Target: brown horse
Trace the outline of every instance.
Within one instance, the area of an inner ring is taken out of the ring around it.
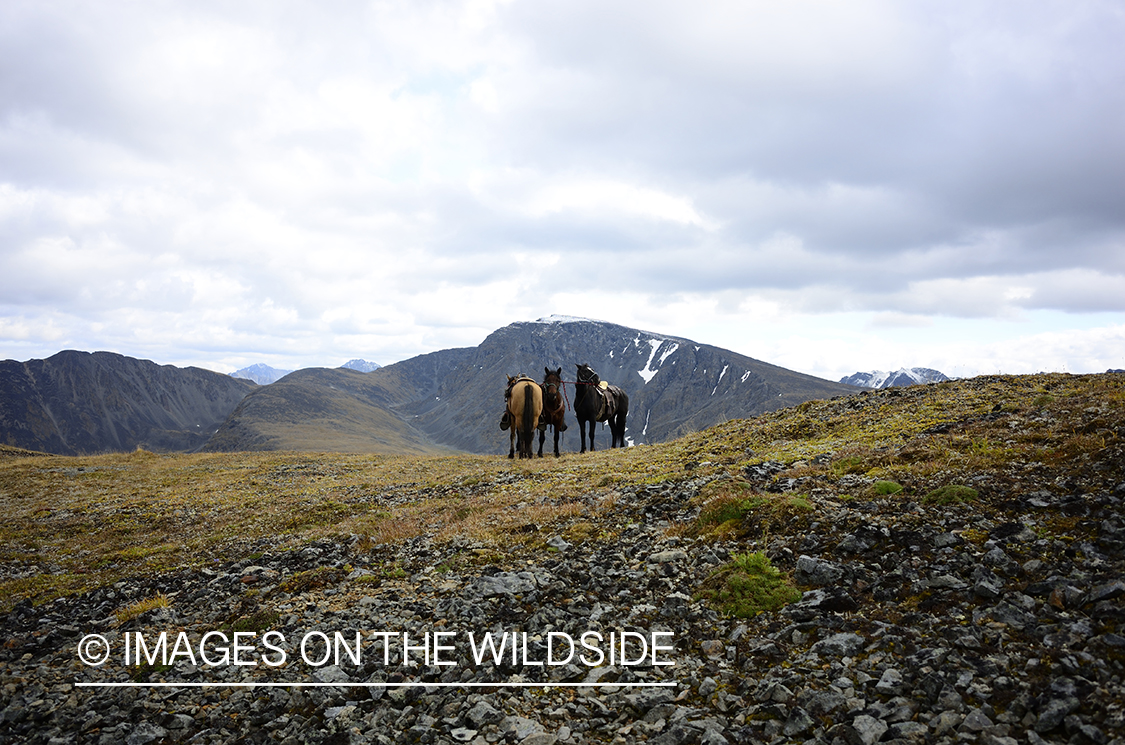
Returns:
[[[565,421],[565,407],[563,393],[562,368],[553,371],[545,367],[545,377],[541,386],[543,393],[543,410],[539,425],[539,443],[538,456],[542,458],[547,426],[553,427],[554,437],[554,456],[559,458],[559,434],[567,429]]]
[[[542,388],[532,379],[523,375],[513,378],[509,375],[508,386],[507,411],[510,423],[510,447],[509,458],[514,458],[518,443],[519,458],[533,458],[533,440],[543,407]]]

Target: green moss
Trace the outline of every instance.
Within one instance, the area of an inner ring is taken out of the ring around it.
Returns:
[[[737,554],[732,561],[713,575],[705,584],[699,595],[714,604],[725,614],[736,617],[748,617],[769,611],[775,611],[801,597],[801,592],[791,585],[783,574],[773,566],[763,552]]]
[[[341,568],[324,567],[296,573],[281,583],[280,590],[292,594],[299,594],[337,583],[342,580],[345,574]]]
[[[872,486],[873,493],[878,496],[886,496],[896,494],[903,490],[903,486],[897,482],[886,480],[881,480],[875,482]]]
[[[277,611],[270,609],[262,609],[251,614],[242,616],[235,620],[231,626],[231,630],[235,632],[254,632],[259,633],[268,629],[274,625],[280,617]]]
[[[923,498],[923,502],[927,504],[940,505],[947,505],[961,503],[966,503],[974,501],[978,498],[978,492],[974,489],[961,485],[946,485],[930,492]]]

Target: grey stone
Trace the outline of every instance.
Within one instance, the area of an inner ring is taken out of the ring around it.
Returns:
[[[802,554],[797,561],[795,575],[795,580],[800,584],[816,587],[834,585],[840,581],[844,575],[844,569],[838,565],[828,561],[821,560]]]
[[[485,701],[478,701],[469,711],[466,715],[467,720],[479,729],[481,727],[487,724],[496,724],[502,721],[505,715],[500,711]]]
[[[858,740],[861,745],[873,745],[880,740],[890,727],[884,722],[875,718],[865,714],[861,714],[852,721],[851,726]]]
[[[963,720],[965,716],[955,711],[947,710],[939,713],[929,721],[929,727],[936,738],[947,734],[954,730]]]
[[[782,730],[782,734],[787,737],[791,737],[811,731],[816,726],[816,722],[808,712],[799,707],[794,707],[790,712],[788,717]]]
[[[494,575],[481,577],[471,586],[471,591],[486,598],[490,597],[522,595],[535,590],[537,585],[534,575],[529,572],[502,572]]]
[[[650,554],[647,560],[650,563],[656,563],[660,564],[681,561],[685,561],[689,558],[687,553],[678,549],[669,550]]]
[[[973,708],[966,715],[960,726],[961,731],[979,732],[993,725],[993,723],[983,712],[980,708]]]
[[[1035,731],[1041,733],[1049,732],[1059,726],[1067,716],[1080,707],[1080,702],[1076,697],[1069,696],[1051,699],[1041,710],[1034,726]]]
[[[125,740],[126,745],[146,745],[161,739],[167,736],[167,732],[164,728],[149,722],[140,722],[134,726],[127,736]]]
[[[539,722],[520,716],[507,716],[500,724],[500,731],[506,734],[511,733],[515,740],[521,741],[530,735],[539,732],[543,732],[544,728]]]
[[[812,651],[818,655],[839,657],[848,656],[854,656],[865,647],[866,641],[857,634],[847,632],[836,634],[813,645]]]
[[[557,735],[544,732],[535,732],[528,735],[527,737],[520,741],[520,745],[554,745],[560,739]]]
[[[313,670],[312,677],[317,681],[323,683],[351,683],[351,677],[343,670],[339,666],[333,665],[323,667]]]
[[[897,694],[902,692],[904,681],[903,675],[899,670],[892,668],[887,668],[876,685],[876,690],[881,693],[888,694]]]

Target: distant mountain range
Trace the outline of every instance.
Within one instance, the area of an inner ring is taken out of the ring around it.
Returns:
[[[250,380],[260,385],[269,385],[295,371],[274,368],[261,362],[230,373],[232,377]],[[342,365],[340,369],[350,369],[365,373],[381,368],[380,364],[360,359],[353,359]]]
[[[252,383],[195,367],[179,368],[106,352],[63,351],[44,360],[0,361],[0,443],[30,450],[69,455],[135,450],[138,446],[152,451],[191,451],[203,445],[242,399],[257,386]]]
[[[869,372],[858,372],[840,379],[839,383],[867,388],[879,389],[893,387],[902,387],[951,380],[946,375],[934,369],[918,367],[900,369],[892,372],[875,371]]]
[[[355,360],[338,369],[314,368],[293,371],[267,384],[193,368],[181,369],[109,353],[64,352],[45,360],[0,363],[0,443],[27,449],[66,454],[129,450],[139,446],[156,451],[292,450],[395,453],[507,453],[508,435],[499,430],[506,376],[523,372],[542,380],[544,367],[562,368],[569,402],[574,400],[575,363],[589,363],[605,380],[624,389],[631,397],[626,438],[632,444],[660,442],[734,418],[747,417],[807,401],[857,393],[858,388],[787,370],[723,349],[685,339],[587,319],[552,317],[533,322],[515,323],[493,332],[479,346],[442,350],[361,373]],[[567,413],[570,430],[564,435],[563,450],[579,449],[573,413]],[[597,447],[608,447],[609,433],[599,427]],[[246,367],[245,376],[270,372],[265,365]]]

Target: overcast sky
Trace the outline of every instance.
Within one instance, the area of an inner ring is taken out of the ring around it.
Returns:
[[[761,2],[490,2],[66,2],[6,0],[0,4],[0,358],[42,358],[64,349],[100,350],[226,372],[260,361],[277,367],[336,366],[357,357],[385,364],[435,350],[477,344],[496,327],[556,314],[589,317],[688,338],[831,379],[858,371],[928,365],[952,375],[1125,369],[1125,7],[1119,1]]]

